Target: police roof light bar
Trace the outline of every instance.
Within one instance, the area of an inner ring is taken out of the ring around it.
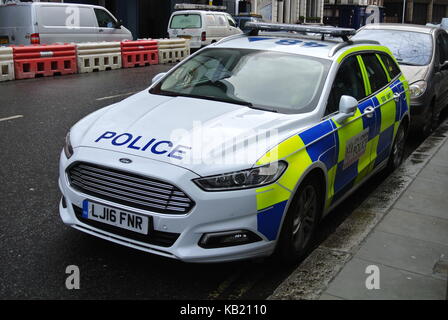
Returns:
[[[175,4],[174,9],[177,10],[198,10],[217,11],[226,11],[228,7],[224,6],[207,5],[195,4],[183,3],[181,4]]]
[[[303,33],[312,33],[321,34],[323,39],[325,34],[334,37],[341,37],[344,41],[348,41],[350,39],[348,37],[356,34],[356,29],[344,28],[329,27],[311,26],[302,25],[286,24],[268,23],[260,22],[249,22],[244,26],[249,29],[248,35],[252,36],[257,35],[259,31],[293,31]]]

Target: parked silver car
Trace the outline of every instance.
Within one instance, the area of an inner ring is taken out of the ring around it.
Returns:
[[[419,130],[425,134],[429,134],[438,124],[440,111],[448,105],[448,35],[446,31],[440,28],[416,25],[400,24],[369,24],[359,30],[352,39],[363,39],[376,40],[388,47],[393,53],[410,85],[411,101],[411,117],[412,127]]]

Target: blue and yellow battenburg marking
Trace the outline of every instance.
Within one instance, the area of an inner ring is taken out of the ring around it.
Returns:
[[[322,163],[326,170],[327,188],[325,203],[325,208],[327,209],[346,194],[352,187],[359,183],[380,164],[386,160],[390,152],[393,141],[399,125],[403,117],[408,110],[409,98],[407,81],[401,76],[378,94],[360,103],[355,115],[347,120],[343,126],[330,119],[322,122],[313,127],[292,136],[282,142],[267,153],[258,161],[256,165],[265,165],[283,159],[288,162],[288,168],[280,179],[274,184],[256,189],[257,218],[258,230],[269,240],[276,240],[282,219],[285,213],[287,204],[302,176],[311,168],[313,163],[318,162]],[[366,130],[368,131],[368,138],[365,153],[349,166],[344,165],[347,141]],[[369,118],[362,115],[367,107],[376,107],[373,117]],[[395,107],[394,93],[403,93],[400,98]]]

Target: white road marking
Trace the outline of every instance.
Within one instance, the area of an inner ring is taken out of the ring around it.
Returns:
[[[124,96],[131,95],[137,92],[130,92],[128,93],[121,94],[110,96],[108,96],[96,99],[98,101],[106,100],[115,98]]]
[[[16,115],[14,116],[13,116],[5,118],[1,118],[0,121],[0,122],[5,121],[12,120],[20,118],[23,118],[23,115]]]

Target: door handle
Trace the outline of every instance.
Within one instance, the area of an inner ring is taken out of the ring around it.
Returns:
[[[393,99],[396,101],[394,102],[399,102],[401,97],[401,93],[395,93],[393,97]]]
[[[375,110],[375,108],[371,106],[364,108],[364,112],[363,114],[368,118],[372,118],[374,114]]]
[[[103,29],[99,29],[99,32],[103,32],[104,30]]]

